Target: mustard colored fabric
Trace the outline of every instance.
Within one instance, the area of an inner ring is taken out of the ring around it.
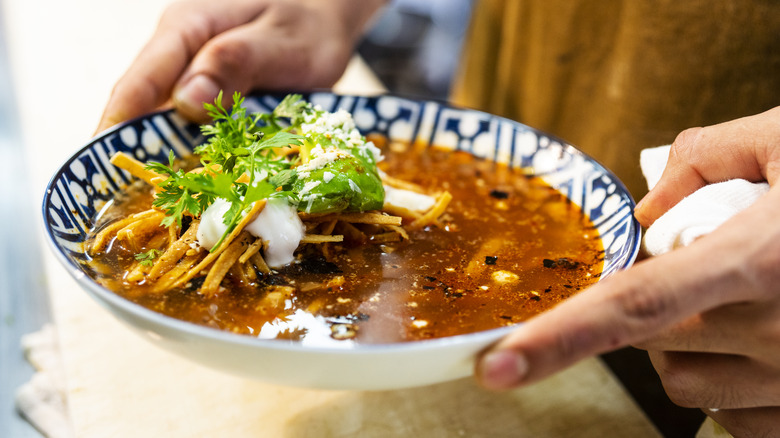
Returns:
[[[759,112],[780,104],[780,2],[759,0],[476,0],[460,67],[451,96],[453,103],[509,117],[560,137],[588,153],[617,173],[637,198],[647,191],[637,163],[640,149],[669,143],[685,128],[712,124]]]

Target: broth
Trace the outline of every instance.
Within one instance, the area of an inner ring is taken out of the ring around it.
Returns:
[[[258,275],[256,281],[239,283],[227,278],[222,282],[225,289],[209,297],[198,292],[199,278],[181,288],[153,294],[145,285],[124,281],[125,271],[133,260],[133,252],[118,245],[111,245],[90,262],[96,280],[122,297],[152,310],[185,321],[251,336],[291,340],[314,345],[338,345],[393,343],[458,335],[519,323],[551,307],[597,281],[602,270],[604,253],[598,231],[577,206],[539,179],[463,152],[451,152],[432,148],[422,151],[403,145],[391,145],[379,167],[394,178],[409,181],[433,191],[447,190],[454,196],[439,225],[410,232],[410,240],[397,243],[345,242],[331,245],[327,260],[318,253],[301,250],[297,261],[268,275]],[[148,186],[138,186],[108,206],[100,216],[96,230],[118,217],[149,208],[152,196]]]

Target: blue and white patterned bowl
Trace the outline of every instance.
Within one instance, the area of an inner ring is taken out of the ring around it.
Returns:
[[[87,274],[82,244],[95,216],[104,204],[131,182],[131,176],[109,164],[109,157],[117,152],[127,152],[142,161],[152,160],[166,162],[170,149],[177,154],[186,153],[203,141],[199,128],[171,110],[148,115],[110,129],[88,143],[56,172],[47,188],[43,204],[43,217],[49,241],[59,259],[81,286],[97,301],[152,342],[201,363],[215,368],[280,384],[309,387],[351,389],[391,389],[436,383],[470,375],[476,353],[513,330],[509,327],[453,337],[389,345],[363,345],[348,349],[317,348],[229,333],[181,321],[159,314],[128,301],[97,284]],[[351,112],[359,129],[364,133],[381,133],[393,141],[421,143],[470,152],[474,155],[531,171],[562,192],[588,214],[602,236],[605,252],[604,277],[629,266],[638,255],[641,229],[632,216],[634,202],[621,182],[611,173],[589,157],[558,139],[513,121],[476,111],[452,107],[438,102],[414,100],[395,96],[360,97],[316,92],[303,95],[306,99],[331,111],[342,108]],[[283,95],[251,95],[244,104],[252,111],[271,111]]]

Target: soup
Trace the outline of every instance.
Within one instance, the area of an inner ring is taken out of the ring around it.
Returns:
[[[478,159],[467,153],[433,148],[417,148],[407,144],[380,145],[385,159],[377,163],[384,181],[393,181],[400,191],[406,184],[430,194],[447,194],[452,197],[445,209],[423,226],[412,226],[420,217],[401,214],[401,226],[370,223],[341,223],[330,227],[329,212],[314,214],[301,213],[308,231],[321,236],[324,227],[344,237],[339,241],[328,240],[296,247],[292,262],[270,269],[248,261],[243,268],[230,267],[213,293],[203,293],[207,275],[200,273],[179,286],[161,290],[154,282],[132,277],[139,267],[139,260],[157,243],[135,248],[112,236],[102,249],[93,253],[90,265],[96,280],[121,296],[151,310],[189,322],[256,337],[287,340],[313,345],[349,346],[355,343],[382,344],[446,337],[515,324],[548,309],[598,280],[602,269],[604,252],[598,232],[579,208],[540,179],[495,163]],[[93,232],[94,237],[126,217],[148,210],[156,193],[140,182],[103,209]],[[183,236],[188,225],[185,220],[179,231]]]

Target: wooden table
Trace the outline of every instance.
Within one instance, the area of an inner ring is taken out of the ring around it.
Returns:
[[[655,437],[660,435],[610,371],[597,359],[587,360],[565,372],[534,386],[502,394],[482,391],[469,379],[420,388],[384,392],[320,391],[288,388],[242,379],[201,367],[155,348],[121,325],[80,290],[45,248],[41,250],[53,316],[57,324],[68,383],[67,396],[76,437],[164,436],[168,437],[213,436],[367,437],[400,436],[479,436],[590,437],[612,436]],[[124,2],[109,0],[16,0],[4,2],[5,26],[29,173],[35,197],[42,196],[45,184],[58,165],[90,138],[114,82],[123,72],[152,31],[166,2],[155,0]],[[359,93],[378,90],[359,65],[349,70],[357,75],[340,83],[340,90]],[[33,233],[42,242],[42,232]]]

